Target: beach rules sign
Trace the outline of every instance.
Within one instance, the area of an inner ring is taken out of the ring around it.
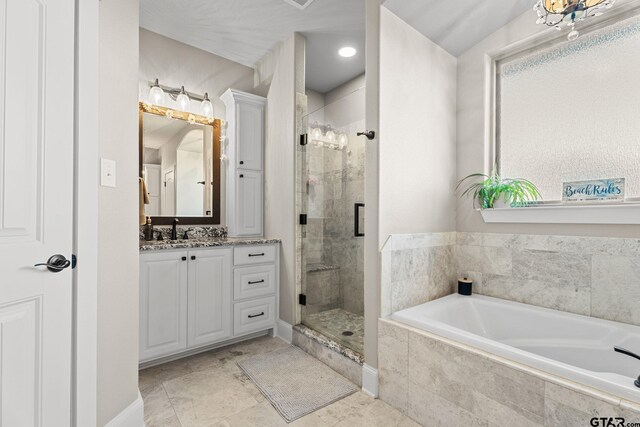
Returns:
[[[563,184],[563,203],[588,202],[613,201],[624,201],[625,193],[625,178],[616,178],[614,179],[605,179],[586,181],[567,182]]]

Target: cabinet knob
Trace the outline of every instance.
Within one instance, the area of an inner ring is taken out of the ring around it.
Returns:
[[[196,258],[195,254],[194,256],[193,254],[191,257],[191,260],[195,260]]]
[[[242,165],[244,164],[244,161],[240,161],[239,164]]]
[[[182,262],[183,261],[186,261],[188,259],[186,258],[188,257],[185,256],[181,257]]]
[[[244,176],[245,175],[241,174],[240,173],[239,178],[244,178]]]

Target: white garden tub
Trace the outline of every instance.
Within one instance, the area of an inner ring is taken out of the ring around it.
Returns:
[[[634,381],[640,373],[640,361],[614,351],[615,345],[640,354],[640,327],[578,315],[480,295],[464,296],[454,294],[446,297],[394,313],[392,319],[446,338],[469,345],[522,364],[640,403],[640,388],[634,387]]]

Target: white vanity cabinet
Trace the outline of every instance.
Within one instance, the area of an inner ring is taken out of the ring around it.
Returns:
[[[226,104],[227,127],[227,135],[228,141],[226,148],[228,163],[226,175],[227,213],[228,234],[232,237],[259,237],[263,235],[264,139],[266,98],[231,89],[229,89],[220,97]]]
[[[158,359],[165,359],[234,341],[246,335],[275,329],[277,317],[277,299],[279,275],[279,244],[261,244],[175,250],[144,251],[140,255],[140,327],[139,340],[140,363],[145,364]]]
[[[188,274],[187,251],[175,251],[167,252],[159,251],[140,254],[139,325],[139,357],[141,361],[153,359],[162,356],[187,350],[187,315],[188,305],[187,294]]]
[[[231,313],[232,291],[228,285],[231,280],[231,262],[234,251],[230,248],[224,249],[202,250],[194,250],[189,253],[188,279],[188,336],[187,343],[189,347],[197,347],[220,341],[229,338],[234,334],[231,319]]]

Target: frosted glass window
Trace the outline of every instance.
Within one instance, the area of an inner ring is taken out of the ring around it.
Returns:
[[[534,182],[541,190],[544,200],[553,201],[562,200],[562,182],[608,178],[626,178],[626,197],[640,197],[640,18],[634,17],[583,36],[576,41],[557,44],[524,56],[503,60],[498,63],[497,124],[497,161],[502,177],[525,178]]]

